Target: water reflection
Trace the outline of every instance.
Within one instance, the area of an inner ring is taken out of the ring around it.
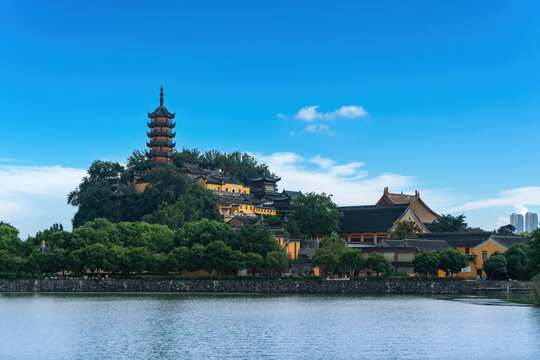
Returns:
[[[113,358],[118,359],[243,358],[368,359],[383,358],[392,359],[459,359],[473,357],[479,359],[533,359],[540,353],[540,310],[531,307],[479,305],[461,301],[405,296],[380,297],[312,296],[293,295],[289,296],[201,294],[1,294],[0,299],[0,358],[89,359]]]

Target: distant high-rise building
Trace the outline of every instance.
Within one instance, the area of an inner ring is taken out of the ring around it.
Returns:
[[[510,224],[514,226],[515,228],[515,232],[518,233],[523,232],[524,230],[524,216],[520,214],[512,213],[510,216]]]
[[[531,232],[535,231],[538,227],[538,222],[539,224],[538,218],[538,214],[536,213],[527,212],[525,215],[525,231]]]

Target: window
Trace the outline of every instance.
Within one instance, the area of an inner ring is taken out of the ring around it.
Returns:
[[[487,251],[482,251],[482,259],[484,260],[488,259]]]
[[[469,247],[466,247],[465,250],[465,254],[467,254],[468,256],[469,252]]]

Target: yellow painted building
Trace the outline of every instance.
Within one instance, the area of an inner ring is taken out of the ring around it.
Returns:
[[[212,177],[199,177],[196,181],[197,184],[208,190],[228,192],[238,194],[250,194],[250,189],[249,187],[239,183],[226,178],[217,179]]]
[[[524,242],[525,238],[517,236],[505,236],[493,235],[475,246],[455,246],[456,249],[468,257],[468,267],[463,270],[465,270],[456,275],[472,279],[477,278],[484,278],[486,275],[483,269],[484,261],[496,252],[503,253],[511,246],[517,243]]]

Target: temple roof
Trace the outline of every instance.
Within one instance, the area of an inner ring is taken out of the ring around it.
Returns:
[[[386,187],[382,196],[376,204],[380,206],[386,205],[399,204],[409,204],[414,212],[418,217],[424,224],[431,224],[436,220],[440,218],[440,216],[428,207],[422,200],[418,191],[415,191],[414,195],[391,193],[388,191],[388,187]]]
[[[264,181],[275,182],[279,181],[282,179],[279,177],[273,177],[265,174],[261,174],[261,175],[255,177],[249,178],[247,178],[247,181],[252,182]]]
[[[153,112],[152,113],[148,113],[148,117],[152,119],[153,119],[157,117],[163,117],[167,118],[172,119],[175,117],[175,113],[170,113],[163,105],[163,88],[161,85],[160,98],[160,106]]]
[[[338,207],[338,211],[342,211],[343,215],[340,219],[340,232],[345,233],[379,232],[386,232],[393,227],[395,222],[409,209],[409,205],[403,204],[404,205],[382,206],[369,205],[367,206],[358,206]]]
[[[507,236],[497,235],[493,235],[488,238],[488,239],[481,243],[476,246],[477,247],[490,240],[492,240],[498,244],[506,249],[507,249],[513,245],[519,243],[524,243],[526,242],[526,238],[522,236]]]
[[[439,240],[444,240],[452,246],[459,247],[471,247],[475,246],[484,241],[495,233],[491,232],[432,232],[430,233],[421,233],[417,234],[420,239]]]

